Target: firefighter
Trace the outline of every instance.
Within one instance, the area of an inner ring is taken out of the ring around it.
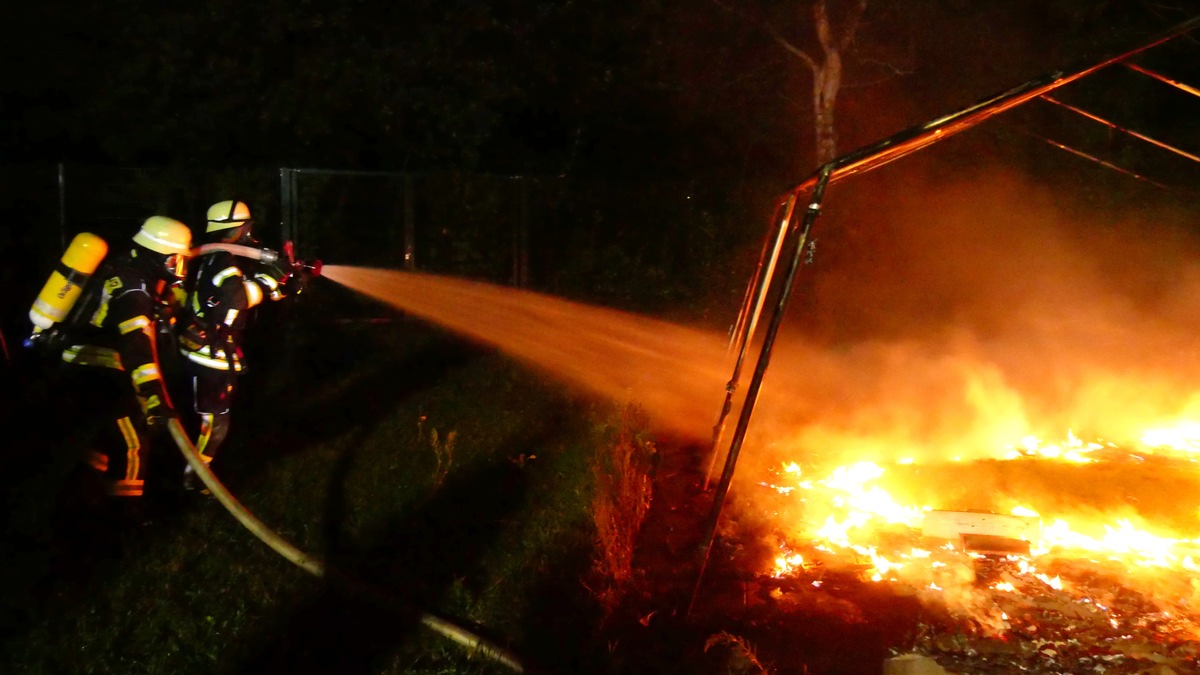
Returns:
[[[116,406],[116,426],[124,447],[120,453],[89,449],[88,464],[103,474],[108,495],[134,498],[144,496],[152,445],[165,439],[169,422],[179,417],[171,401],[160,361],[160,337],[169,334],[191,250],[191,232],[185,224],[162,215],[147,218],[132,239],[134,245],[122,252],[104,257],[95,273],[94,298],[80,300],[82,326],[69,332],[60,358],[72,366],[88,366],[91,373],[124,373],[110,380],[121,394],[93,404]]]
[[[193,268],[179,343],[180,352],[189,362],[192,371],[193,407],[199,418],[199,430],[195,445],[205,463],[210,463],[226,439],[230,426],[230,412],[238,377],[246,368],[243,340],[249,317],[264,300],[276,301],[299,292],[303,281],[295,271],[277,266],[278,256],[260,246],[253,234],[253,219],[249,206],[241,200],[226,200],[214,204],[208,209],[204,243],[215,245],[210,253],[202,246]],[[199,480],[189,465],[184,469],[184,487],[190,490],[200,488]],[[268,253],[256,259],[252,253]]]

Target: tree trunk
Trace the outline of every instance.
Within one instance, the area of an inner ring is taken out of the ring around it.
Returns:
[[[814,70],[814,89],[813,93],[814,127],[816,143],[816,157],[818,166],[823,165],[837,157],[837,136],[835,126],[835,111],[836,99],[840,84],[842,66],[840,53],[836,49],[831,52],[826,52],[826,60]]]
[[[837,157],[837,137],[835,127],[835,108],[842,75],[842,51],[852,40],[867,0],[857,0],[854,9],[847,19],[840,38],[835,38],[829,19],[825,0],[817,0],[813,7],[815,28],[825,57],[819,63],[814,60],[810,63],[813,73],[813,106],[817,165],[823,165]]]
[[[824,56],[819,60],[790,42],[768,22],[762,20],[761,25],[774,40],[786,50],[803,61],[810,69],[813,75],[813,107],[817,165],[822,166],[837,157],[837,136],[835,128],[835,107],[843,70],[843,54],[853,40],[868,0],[851,0],[853,4],[844,19],[840,35],[836,36],[827,11],[827,0],[815,0],[812,8],[814,25]],[[723,7],[728,8],[722,0],[713,0]]]

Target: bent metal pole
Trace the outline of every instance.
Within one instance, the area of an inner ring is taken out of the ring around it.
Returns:
[[[732,375],[726,386],[724,402],[713,429],[709,450],[709,460],[704,482],[704,490],[708,491],[711,485],[713,472],[719,455],[718,449],[724,432],[726,419],[732,409],[734,395],[740,380],[743,365],[757,326],[768,289],[773,278],[795,208],[797,193],[793,192],[779,204],[775,216],[776,227],[775,236],[766,236],[763,249],[754,277],[748,286],[746,298],[738,320],[737,345],[738,352]]]
[[[698,551],[697,571],[686,613],[690,616],[706,568],[716,530],[735,469],[737,460],[772,352],[774,343],[806,246],[807,240],[813,224],[820,213],[821,204],[833,167],[832,161],[821,167],[796,241],[794,251],[764,338],[758,361],[749,385],[727,456],[722,474],[714,493],[713,503],[704,531],[704,536]],[[795,208],[790,211],[794,217]]]
[[[201,458],[179,420],[171,420],[168,426],[173,439],[189,465],[226,510],[238,520],[244,527],[282,556],[316,577],[332,578],[369,598],[386,598],[378,588],[370,587],[350,576],[329,567],[322,561],[295,547],[265,525],[241,504],[216,477],[207,464]],[[475,652],[486,656],[503,664],[519,674],[527,671],[515,655],[445,618],[426,612],[420,612],[421,623]]]
[[[760,351],[759,365],[742,406],[737,429],[726,457],[725,469],[714,497],[713,506],[700,549],[699,567],[688,608],[690,614],[707,562],[717,524],[749,420],[778,326],[782,308],[786,303],[810,228],[817,215],[825,188],[829,182],[858,173],[866,172],[941,141],[999,114],[1087,76],[1103,68],[1165,43],[1200,27],[1200,16],[1195,16],[1154,38],[1119,54],[1039,77],[961,109],[909,128],[832,160],[792,190],[792,194],[799,195],[811,189],[814,197],[805,218],[803,230],[767,336]]]

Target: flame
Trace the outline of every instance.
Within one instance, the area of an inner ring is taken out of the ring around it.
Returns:
[[[1200,422],[1182,421],[1173,426],[1148,429],[1142,434],[1141,443],[1148,449],[1167,450],[1186,455],[1200,454]]]
[[[1190,538],[1130,515],[1104,511],[1077,513],[1019,501],[994,514],[1000,525],[1029,521],[1039,523],[1035,537],[1022,530],[1013,530],[1028,549],[1007,553],[1004,559],[1011,567],[1004,577],[979,587],[972,563],[997,552],[981,553],[968,547],[966,538],[939,543],[919,535],[930,512],[945,505],[913,501],[915,477],[925,477],[932,467],[909,459],[888,467],[864,460],[822,470],[790,460],[777,466],[770,481],[762,482],[783,499],[799,501],[798,516],[786,511],[789,532],[769,574],[778,577],[801,577],[822,566],[856,570],[863,581],[903,584],[972,613],[977,620],[1002,634],[1010,624],[999,608],[980,600],[980,592],[1009,595],[1034,591],[1064,593],[1101,611],[1110,610],[1060,573],[1064,564],[1110,565],[1122,571],[1122,583],[1138,585],[1151,594],[1163,582],[1163,574],[1187,575],[1200,569],[1200,538]],[[1190,458],[1200,447],[1200,424],[1181,424],[1145,432],[1136,444],[1137,452],[1123,451],[1118,444],[1096,440],[1085,442],[1070,430],[1063,441],[1050,443],[1028,435],[992,464],[1025,461],[1045,466],[1137,466],[1147,454]],[[1158,606],[1164,616],[1188,623],[1200,635],[1200,610],[1191,610],[1191,598],[1163,591]]]
[[[1025,457],[1040,457],[1050,459],[1059,459],[1070,462],[1085,463],[1095,461],[1088,455],[1093,451],[1101,449],[1103,445],[1094,442],[1086,444],[1075,436],[1073,431],[1068,430],[1068,436],[1066,441],[1062,443],[1045,443],[1035,436],[1027,436],[1021,440],[1019,448],[1010,448],[1004,455],[1004,459],[1017,459]]]

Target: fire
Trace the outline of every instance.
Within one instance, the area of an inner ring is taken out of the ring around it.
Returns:
[[[1121,582],[1153,596],[1162,615],[1200,635],[1200,609],[1191,608],[1193,594],[1200,601],[1200,588],[1181,582],[1200,568],[1200,538],[1191,538],[1137,516],[1105,510],[1056,512],[1048,507],[1014,500],[1015,496],[987,494],[994,502],[1010,500],[1005,509],[985,512],[939,510],[948,507],[932,499],[913,501],[923,491],[916,486],[940,469],[908,460],[886,466],[862,460],[824,470],[794,462],[783,463],[763,485],[798,508],[784,509],[790,529],[769,573],[775,577],[806,578],[828,569],[855,570],[864,581],[902,585],[973,615],[978,622],[1002,634],[1010,626],[999,598],[1034,592],[1064,594],[1096,611],[1109,612],[1102,598],[1091,598],[1085,583],[1073,583],[1073,575],[1087,567],[1115,574]],[[1048,443],[1030,435],[997,459],[946,463],[960,473],[990,461],[990,469],[1016,461],[1050,470],[1057,466],[1108,468],[1120,477],[1123,466],[1142,467],[1147,455],[1191,459],[1200,447],[1200,423],[1146,431],[1133,452],[1100,440],[1084,442],[1071,431],[1062,442]],[[1005,572],[981,585],[977,567],[985,560],[1000,561]],[[962,526],[957,537],[944,535],[946,527]],[[1115,627],[1123,623],[1116,616],[1109,621]]]
[[[1062,443],[1044,443],[1035,436],[1031,435],[1022,439],[1019,448],[1011,448],[1004,455],[1004,459],[1018,459],[1024,457],[1041,457],[1051,459],[1060,459],[1064,461],[1083,463],[1095,461],[1088,455],[1093,451],[1101,449],[1102,445],[1098,443],[1085,443],[1076,437],[1073,431],[1068,430],[1068,439]]]
[[[1168,450],[1180,454],[1187,455],[1200,454],[1200,423],[1184,421],[1179,423],[1172,427],[1156,428],[1147,430],[1142,436],[1141,441],[1144,446],[1151,449]]]

